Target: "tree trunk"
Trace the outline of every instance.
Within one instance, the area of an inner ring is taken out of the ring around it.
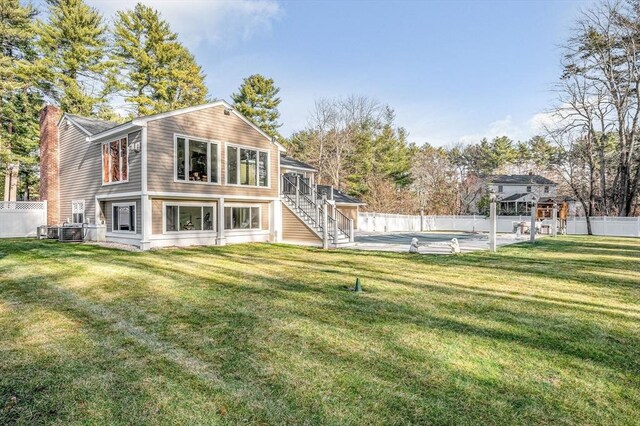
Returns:
[[[15,164],[7,163],[5,170],[5,176],[4,201],[17,201],[17,186],[18,178],[19,164]]]
[[[586,218],[587,232],[588,235],[593,235],[592,230],[591,223],[591,219],[589,215],[586,215],[585,218]]]

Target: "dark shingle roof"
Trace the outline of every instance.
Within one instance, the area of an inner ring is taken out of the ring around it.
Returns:
[[[529,194],[527,193],[515,193],[517,194],[513,194],[505,198],[500,199],[500,201],[505,202],[516,201],[525,196]]]
[[[285,155],[280,155],[280,162],[281,166],[289,167],[298,169],[302,169],[314,171],[318,171],[314,167],[308,164]]]
[[[330,185],[317,185],[317,189],[319,194],[324,191],[327,195],[328,199],[333,199],[336,203],[341,204],[365,204],[364,202],[354,197],[350,196],[335,188],[333,188],[333,198],[331,198],[332,188]]]
[[[85,117],[72,114],[66,114],[73,122],[80,126],[92,135],[105,131],[120,125],[120,123],[92,118]]]
[[[527,185],[535,184],[542,185],[555,185],[556,183],[542,176],[538,175],[530,175],[499,175],[489,176],[486,181],[496,184],[504,184]]]
[[[364,204],[362,201],[354,197],[348,195],[334,188],[333,195],[334,195],[334,199],[336,203],[362,204]]]

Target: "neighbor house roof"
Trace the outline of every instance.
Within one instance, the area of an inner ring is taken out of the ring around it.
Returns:
[[[497,175],[489,176],[487,179],[488,182],[496,184],[502,184],[525,185],[556,185],[556,183],[542,176],[538,175],[530,174],[524,175]]]
[[[65,113],[60,121],[66,117],[69,120],[90,136],[91,136],[116,127],[121,124],[115,122],[104,120],[92,118],[85,117],[73,114],[69,114]]]
[[[302,170],[317,171],[314,167],[308,164],[285,155],[280,155],[280,165],[289,168],[298,169]]]
[[[526,196],[530,194],[528,193],[517,193],[501,199],[498,201],[505,202],[510,202],[517,201]]]

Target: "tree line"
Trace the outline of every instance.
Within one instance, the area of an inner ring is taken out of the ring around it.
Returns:
[[[257,73],[244,79],[237,92],[230,95],[235,107],[272,137],[283,142],[291,156],[310,163],[318,169],[318,183],[331,185],[363,200],[372,211],[403,213],[414,213],[421,209],[433,214],[457,214],[473,212],[487,203],[487,196],[482,179],[496,173],[523,174],[533,172],[560,181],[563,192],[581,202],[585,214],[638,215],[638,189],[640,177],[639,121],[640,117],[640,1],[634,0],[598,3],[580,15],[562,52],[563,72],[556,87],[557,103],[547,111],[550,123],[543,133],[526,141],[514,141],[505,136],[445,147],[411,144],[408,131],[397,124],[393,108],[370,97],[359,95],[317,100],[311,108],[306,126],[287,137],[280,134],[279,89],[273,80]],[[47,19],[40,19],[37,10],[16,0],[0,0],[0,163],[6,168],[5,178],[17,163],[21,190],[28,198],[37,192],[38,111],[46,101],[58,104],[65,112],[117,121],[203,103],[209,100],[204,73],[191,52],[182,44],[168,22],[153,8],[139,4],[128,10],[118,11],[110,24],[98,11],[79,0],[46,0]]]

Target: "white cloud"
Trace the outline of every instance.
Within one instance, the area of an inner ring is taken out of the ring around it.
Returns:
[[[506,136],[515,140],[522,138],[524,134],[523,130],[520,125],[514,122],[513,118],[509,115],[508,115],[502,119],[496,120],[490,123],[489,124],[484,132],[464,135],[458,138],[461,143],[465,144],[477,142],[484,138],[491,139],[500,136]]]
[[[281,15],[282,11],[279,3],[275,0],[138,0],[142,3],[157,9],[170,24],[173,31],[177,32],[182,42],[190,48],[194,48],[203,43],[220,45],[233,44],[239,41],[244,41],[259,33],[271,31],[272,22]],[[117,10],[130,9],[135,4],[129,0],[87,0],[91,5],[97,8],[108,18],[112,18]]]
[[[536,114],[529,120],[528,124],[531,131],[537,134],[544,132],[547,129],[552,129],[556,127],[559,123],[559,119],[557,115],[546,112]]]
[[[463,135],[457,139],[464,144],[479,142],[482,138],[492,139],[501,136],[506,136],[515,141],[523,141],[542,133],[547,129],[552,128],[558,123],[558,119],[550,113],[536,113],[529,119],[524,122],[516,122],[509,114],[504,118],[492,122],[487,126],[486,131]]]

